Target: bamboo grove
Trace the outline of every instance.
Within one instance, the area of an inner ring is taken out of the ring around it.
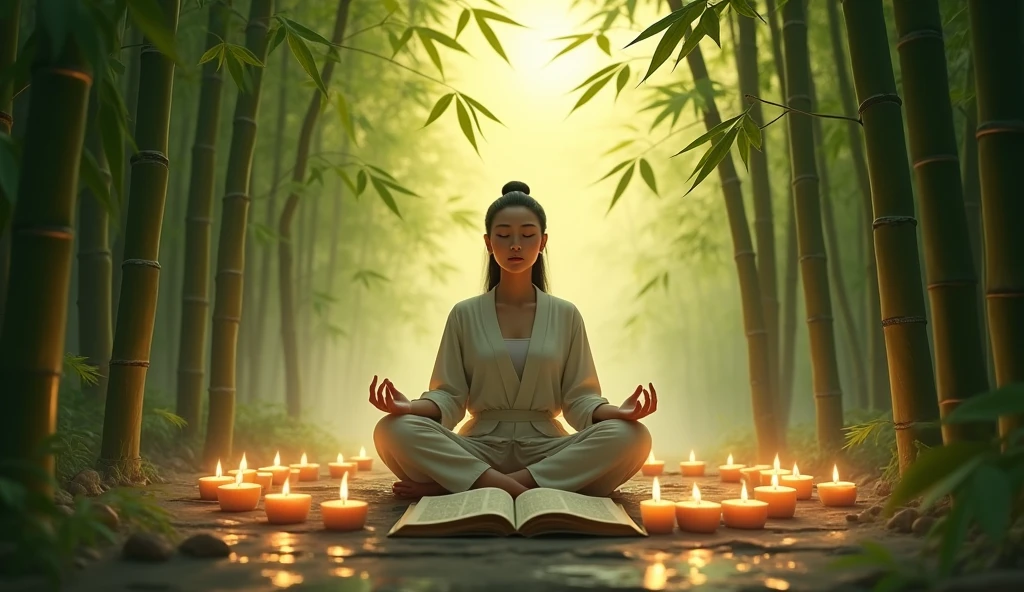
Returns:
[[[499,33],[523,28],[513,3],[373,0],[67,0],[68,11],[35,10],[39,2],[16,0],[0,8],[0,375],[7,408],[0,425],[0,449],[7,460],[32,463],[53,474],[52,438],[66,353],[74,350],[99,376],[81,392],[104,408],[98,467],[134,482],[142,472],[142,410],[157,389],[168,393],[203,466],[232,456],[240,407],[270,401],[296,420],[339,407],[326,369],[353,375],[372,351],[389,352],[388,338],[368,318],[387,317],[390,328],[415,324],[430,287],[394,282],[411,268],[425,268],[440,282],[452,269],[409,251],[436,251],[452,226],[478,231],[478,211],[435,190],[446,176],[432,157],[438,146],[436,122],[450,123],[474,154],[481,155],[486,131],[505,120],[475,98],[472,84],[448,80],[449,61],[469,54],[462,36],[477,35],[489,53],[478,57],[511,66],[516,57]],[[1024,114],[1020,5],[1008,0],[832,0],[698,1],[577,0],[567,4],[590,15],[573,34],[555,39],[550,58],[597,49],[606,64],[568,92],[576,112],[598,107],[613,79],[615,99],[631,94],[643,107],[629,119],[653,122],[595,157],[620,159],[591,191],[610,194],[608,212],[651,192],[659,201],[642,202],[664,243],[638,262],[637,318],[650,315],[658,287],[667,301],[681,271],[699,265],[723,281],[683,280],[698,302],[717,300],[720,284],[737,296],[724,324],[699,310],[686,311],[695,327],[729,327],[746,363],[744,390],[761,463],[785,449],[795,409],[808,410],[821,450],[839,452],[851,408],[891,415],[901,471],[913,465],[920,447],[1008,435],[1021,426],[1016,415],[988,424],[937,425],[959,406],[980,393],[1024,381],[1024,243],[1013,222],[1022,218],[1017,170]],[[705,339],[671,328],[649,338],[704,353]],[[641,32],[616,49],[609,40],[623,26]],[[328,345],[348,340],[345,360],[330,362]],[[731,351],[715,354],[724,368],[737,362]],[[693,124],[676,124],[693,108]]]

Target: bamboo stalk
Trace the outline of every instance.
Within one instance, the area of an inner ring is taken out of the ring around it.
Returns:
[[[127,52],[128,74],[125,78],[124,101],[128,111],[127,122],[128,133],[134,138],[136,129],[141,61],[141,53],[138,48],[144,41],[142,34],[138,28],[131,28],[129,32]],[[132,170],[132,166],[124,166],[122,183],[123,193],[118,195],[119,205],[117,224],[111,229],[113,233],[112,239],[113,249],[112,261],[123,261],[128,209],[128,191]],[[121,291],[122,269],[121,265],[112,265],[112,316],[116,319]],[[123,163],[129,163],[134,155],[134,149],[131,142],[125,142]]]
[[[18,37],[20,21],[20,0],[8,0],[8,6],[0,16],[0,72],[9,70],[16,63],[18,44]],[[8,281],[10,250],[10,234],[7,230],[8,223],[0,220],[0,329],[3,325],[4,312]],[[0,82],[0,134],[10,135],[14,121],[13,96],[14,98],[13,78]],[[0,204],[6,201],[9,206],[13,196],[6,196],[0,187]]]

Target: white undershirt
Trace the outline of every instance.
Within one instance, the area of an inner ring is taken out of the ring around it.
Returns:
[[[529,338],[523,339],[504,339],[512,364],[521,380],[526,360],[530,342]]]

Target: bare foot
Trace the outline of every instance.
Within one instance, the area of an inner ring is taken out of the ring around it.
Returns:
[[[418,499],[425,496],[445,495],[450,493],[436,482],[422,483],[411,481],[398,481],[393,484],[393,492],[396,497],[403,499]]]

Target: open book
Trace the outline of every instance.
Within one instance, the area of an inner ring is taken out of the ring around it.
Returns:
[[[608,498],[594,497],[554,489],[538,488],[527,491],[514,500],[507,492],[496,488],[483,488],[449,495],[425,497],[410,506],[402,517],[389,532],[387,536],[434,537],[484,535],[508,536],[512,535],[533,536],[549,534],[580,534],[600,536],[647,536],[646,532],[631,519],[622,507]]]

